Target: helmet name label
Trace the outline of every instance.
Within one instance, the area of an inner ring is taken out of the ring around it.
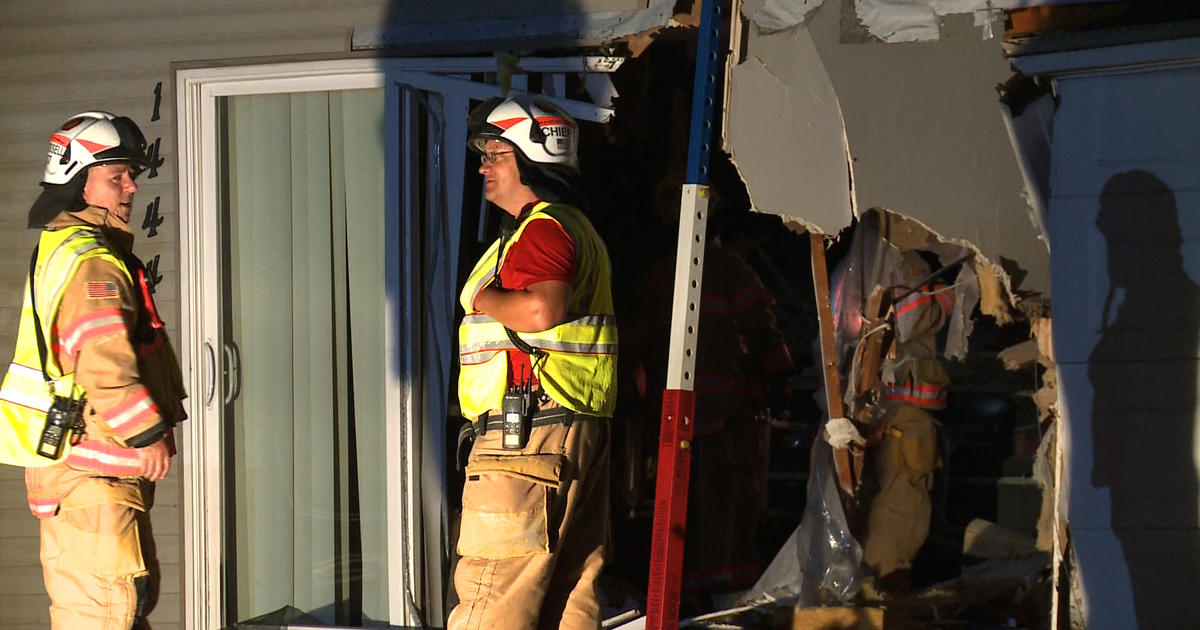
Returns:
[[[500,140],[512,145],[518,153],[535,165],[559,165],[577,169],[576,151],[579,130],[576,122],[558,107],[548,102],[526,96],[488,100],[472,111],[468,121],[471,126],[468,146],[477,152],[484,153],[488,141]]]
[[[69,139],[59,134],[53,134],[50,139],[49,152],[50,155],[60,157],[65,154],[67,146],[69,145]]]

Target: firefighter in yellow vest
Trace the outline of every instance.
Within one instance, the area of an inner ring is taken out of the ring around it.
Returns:
[[[133,237],[129,227],[137,176],[146,164],[145,139],[133,120],[103,112],[85,112],[72,117],[51,135],[42,193],[30,209],[29,226],[43,230],[30,267],[14,357],[0,389],[0,403],[10,419],[20,411],[52,416],[25,466],[29,508],[41,521],[41,558],[53,630],[128,630],[144,615],[149,579],[139,526],[149,505],[142,489],[168,475],[174,450],[170,427],[184,419],[182,378],[156,309],[144,265],[131,252]]]
[[[605,245],[583,213],[576,156],[577,123],[550,103],[523,98],[491,99],[471,112],[469,145],[481,156],[485,198],[508,214],[508,225],[475,265],[459,298],[465,313],[459,332],[460,410],[471,423],[475,439],[468,459],[454,584],[459,602],[449,615],[448,629],[599,628],[600,614],[595,585],[603,564],[608,536],[610,419],[615,407],[617,336],[611,288],[610,263]]]

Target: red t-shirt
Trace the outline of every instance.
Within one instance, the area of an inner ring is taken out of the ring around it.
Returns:
[[[577,269],[574,241],[558,223],[549,219],[532,219],[524,229],[519,240],[510,247],[500,271],[501,286],[509,290],[521,290],[538,282],[554,280],[573,284]],[[518,384],[521,374],[532,375],[530,356],[516,349],[507,351],[509,366],[510,384]],[[538,380],[534,376],[532,382],[536,385]]]

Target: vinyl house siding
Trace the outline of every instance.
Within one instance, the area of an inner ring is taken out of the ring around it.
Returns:
[[[160,164],[142,176],[131,224],[137,238],[135,250],[157,273],[156,300],[174,340],[180,339],[179,241],[176,176],[174,76],[176,65],[198,66],[343,57],[364,54],[349,52],[355,27],[379,28],[389,15],[403,16],[404,23],[432,23],[571,13],[611,12],[646,8],[645,0],[581,0],[552,4],[531,0],[508,3],[479,2],[429,3],[422,0],[173,0],[89,3],[54,0],[5,0],[0,5],[0,228],[6,236],[0,240],[0,365],[11,360],[28,257],[37,234],[25,228],[27,210],[36,197],[49,133],[71,114],[96,108],[130,116],[141,126]],[[29,630],[48,627],[48,600],[43,589],[38,554],[38,522],[27,512],[21,469],[0,466],[0,612],[0,630]],[[155,630],[174,630],[184,627],[180,533],[188,526],[181,518],[181,457],[168,480],[159,484],[151,521],[162,577],[158,603],[150,619]]]
[[[292,2],[288,1],[233,2],[213,0],[88,3],[29,0],[6,0],[0,8],[0,228],[6,235],[0,242],[0,360],[6,367],[11,358],[28,258],[37,232],[25,229],[26,212],[36,196],[49,132],[75,112],[100,108],[132,117],[141,126],[162,165],[142,176],[131,225],[137,237],[135,251],[162,276],[155,297],[174,339],[178,340],[179,304],[177,199],[175,175],[174,62],[346,53],[354,26],[376,23],[387,9],[384,0]],[[48,628],[48,599],[44,593],[38,556],[38,523],[26,509],[21,469],[0,466],[0,611],[0,630],[28,630]],[[150,619],[155,630],[177,630],[184,627],[181,554],[181,457],[168,480],[158,485],[151,524],[161,569],[160,595]]]

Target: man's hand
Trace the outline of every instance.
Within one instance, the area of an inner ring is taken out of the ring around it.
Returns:
[[[171,464],[171,453],[165,440],[161,439],[145,447],[134,449],[142,465],[141,475],[148,480],[153,482],[158,481],[166,477],[170,470]]]

